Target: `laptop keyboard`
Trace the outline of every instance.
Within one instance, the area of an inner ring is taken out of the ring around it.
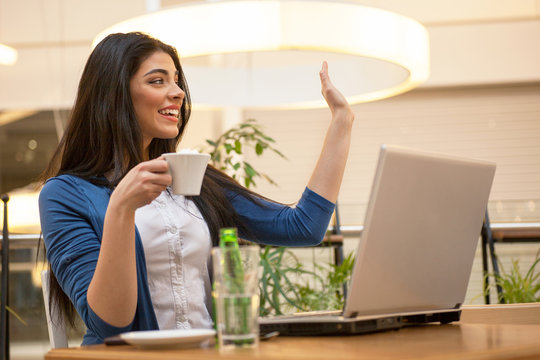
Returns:
[[[301,312],[297,313],[289,314],[273,316],[264,318],[265,319],[292,319],[309,317],[324,316],[333,315],[338,316],[342,315],[342,311],[340,310],[320,310],[318,311]]]

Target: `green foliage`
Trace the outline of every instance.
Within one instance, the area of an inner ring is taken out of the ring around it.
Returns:
[[[289,249],[282,247],[275,248],[267,247],[261,251],[261,263],[263,267],[263,273],[260,285],[260,316],[277,315],[300,311],[333,310],[341,309],[344,303],[343,284],[348,283],[351,275],[354,262],[354,257],[350,253],[345,259],[341,265],[327,264],[320,264],[313,260],[313,270],[308,270]]]
[[[263,268],[263,273],[259,284],[260,290],[260,315],[262,316],[283,314],[283,308],[287,306],[304,310],[294,299],[299,297],[297,289],[293,282],[293,276],[301,274],[305,272],[297,257],[291,251],[284,247],[279,247],[275,248],[268,246],[261,250],[261,264]]]
[[[246,150],[250,148],[254,151],[257,156],[261,156],[268,150],[285,159],[287,158],[278,150],[273,145],[276,141],[264,133],[262,128],[255,119],[248,119],[240,124],[228,130],[224,133],[216,140],[206,140],[207,146],[202,150],[211,155],[210,163],[217,168],[227,173],[236,180],[243,183],[248,189],[251,186],[256,186],[255,178],[262,178],[274,185],[277,185],[267,174],[257,171],[252,165],[239,156],[245,154]]]
[[[540,302],[540,272],[537,271],[536,267],[540,262],[540,249],[536,255],[535,260],[524,276],[520,269],[518,260],[512,260],[512,264],[511,269],[507,272],[499,260],[500,271],[500,275],[492,274],[495,280],[495,284],[500,287],[502,291],[499,295],[499,303],[515,303]]]
[[[315,273],[311,278],[307,277],[303,278],[301,282],[297,284],[301,296],[297,301],[300,306],[298,309],[308,309],[308,311],[327,310],[339,310],[343,308],[344,302],[343,284],[348,284],[354,263],[354,258],[351,252],[344,260],[342,264],[338,265],[329,263],[322,265],[314,262]]]

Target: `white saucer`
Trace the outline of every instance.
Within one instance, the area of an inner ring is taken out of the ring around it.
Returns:
[[[215,336],[216,332],[214,329],[174,329],[172,330],[163,330],[141,331],[137,331],[120,334],[121,338],[128,343],[140,347],[154,348],[163,347],[191,347],[200,345],[204,341],[209,339]]]

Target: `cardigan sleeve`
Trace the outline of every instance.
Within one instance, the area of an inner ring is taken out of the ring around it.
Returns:
[[[250,238],[247,234],[240,234],[240,236],[256,242],[268,245],[285,246],[310,246],[319,244],[323,239],[336,204],[327,200],[313,191],[306,187],[301,198],[295,207],[285,205],[259,199],[251,200],[235,193],[230,198],[232,204],[243,221],[251,230],[254,238]]]
[[[53,272],[64,292],[68,295],[89,331],[102,339],[131,329],[132,324],[125,327],[116,327],[102,320],[89,306],[87,300],[87,291],[95,270],[100,249],[102,230],[102,220],[96,221],[97,215],[86,195],[74,181],[68,177],[51,178],[44,186],[39,197],[39,205],[41,226],[48,259]]]

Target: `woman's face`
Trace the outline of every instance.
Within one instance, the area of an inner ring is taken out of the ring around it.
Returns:
[[[180,108],[182,104],[185,94],[181,88],[177,85],[178,77],[178,72],[171,57],[165,52],[157,51],[142,62],[139,68],[130,81],[130,92],[135,111],[135,114],[142,132],[144,149],[146,150],[153,138],[167,139],[176,137],[178,134],[178,125]]]

